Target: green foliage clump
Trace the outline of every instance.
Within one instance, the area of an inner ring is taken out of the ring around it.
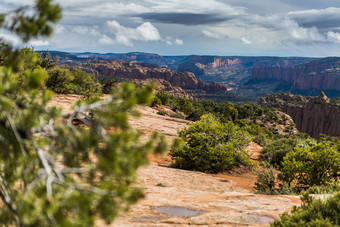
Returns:
[[[143,89],[137,90],[130,84],[126,84],[118,88],[108,100],[80,104],[66,121],[60,116],[60,111],[55,108],[45,108],[53,94],[48,90],[42,90],[43,82],[47,73],[41,69],[25,73],[23,82],[18,90],[16,76],[9,69],[1,68],[0,73],[0,110],[0,160],[0,196],[3,206],[0,212],[0,220],[4,225],[33,226],[46,226],[57,225],[61,226],[86,225],[93,225],[96,217],[102,218],[109,223],[117,216],[119,210],[137,201],[142,195],[140,190],[132,186],[136,178],[136,168],[146,163],[146,156],[149,151],[164,151],[164,140],[160,140],[156,135],[151,140],[144,144],[139,142],[139,134],[129,128],[127,121],[128,114],[136,104],[145,104],[152,93],[150,87]],[[89,127],[85,128],[76,127],[72,123],[74,118],[78,119]],[[116,133],[109,133],[107,129],[115,129]],[[15,95],[15,99],[10,98]]]
[[[170,153],[174,161],[173,166],[178,168],[198,170],[199,171],[207,171],[218,172],[232,169],[241,165],[253,165],[249,159],[250,155],[245,149],[251,140],[251,136],[245,131],[241,129],[232,122],[225,123],[221,123],[216,117],[211,114],[207,114],[202,116],[200,120],[191,124],[190,127],[179,132],[180,140],[177,141],[177,146],[173,146]]]
[[[162,105],[162,103],[160,99],[156,96],[155,96],[152,101],[151,103],[151,107],[155,107],[159,105]]]
[[[166,112],[162,111],[158,111],[157,114],[164,116],[166,115]]]
[[[161,90],[156,93],[156,97],[160,100],[162,106],[163,105],[169,105],[170,99],[171,99],[171,95],[170,95],[164,91]]]
[[[101,93],[101,86],[96,80],[94,76],[83,71],[78,69],[74,69],[70,71],[69,69],[65,68],[56,67],[49,70],[48,73],[48,77],[45,83],[47,88],[57,93],[68,94],[74,94],[83,95],[87,97],[91,96],[100,95]]]
[[[169,115],[171,116],[169,117],[181,119],[185,119],[185,116],[183,114],[179,113],[174,113]]]
[[[106,94],[110,94],[115,87],[116,87],[120,84],[126,82],[132,82],[125,78],[113,77],[98,75],[97,74],[96,79],[101,85],[102,87],[102,93]]]
[[[322,191],[330,191],[337,188],[340,172],[340,153],[337,144],[327,141],[319,141],[316,145],[314,141],[308,141],[312,143],[305,142],[304,146],[296,143],[292,150],[288,151],[284,156],[278,167],[281,169],[275,173],[273,166],[269,165],[265,165],[263,171],[258,174],[258,179],[256,183],[256,190],[261,193],[271,194],[298,193],[305,190]],[[280,153],[279,156],[273,156],[282,158]]]
[[[277,175],[274,170],[273,166],[272,166],[266,162],[264,162],[264,167],[263,165],[264,170],[263,170],[258,173],[257,180],[255,183],[255,188],[256,192],[263,194],[276,194],[277,184]]]
[[[282,166],[281,162],[282,162],[287,153],[294,150],[295,147],[306,148],[312,146],[316,144],[316,141],[305,134],[302,133],[297,135],[288,137],[289,138],[279,138],[274,140],[270,143],[265,146],[262,151],[262,158],[270,164],[274,166],[275,167],[280,169]]]
[[[307,188],[314,185],[319,186],[328,184],[337,180],[340,175],[340,153],[336,150],[334,146],[330,146],[329,143],[321,142],[312,147],[303,148],[297,147],[292,151],[289,152],[284,158],[282,163],[281,174],[281,179],[291,185],[298,188]]]
[[[263,168],[262,170],[258,172],[257,179],[255,183],[255,187],[254,187],[257,193],[270,195],[287,194],[296,194],[298,193],[297,189],[290,186],[287,182],[283,182],[280,180],[280,176],[273,166],[266,162],[263,163]]]
[[[303,197],[302,200],[303,203],[301,207],[294,207],[290,214],[289,213],[285,213],[281,215],[280,220],[276,220],[271,226],[277,227],[290,226],[296,227],[303,226],[338,226],[340,223],[340,191],[334,195],[324,200],[318,199],[314,199],[306,193]]]

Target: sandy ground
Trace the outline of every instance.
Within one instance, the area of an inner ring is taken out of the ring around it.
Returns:
[[[299,205],[300,201],[297,196],[270,196],[255,194],[253,188],[256,176],[253,172],[245,171],[234,171],[230,173],[212,174],[170,168],[171,158],[168,154],[161,156],[150,156],[150,165],[139,169],[137,186],[144,189],[145,197],[132,207],[129,212],[123,213],[111,226],[206,226],[267,226],[282,213],[289,210],[295,205]],[[137,107],[143,116],[139,118],[131,118],[130,123],[132,127],[142,132],[145,138],[156,131],[165,135],[170,144],[176,136],[177,131],[186,127],[189,122],[184,120],[158,115],[157,110],[147,107]],[[66,96],[60,95],[55,97],[52,103],[68,111],[71,104],[78,96]],[[253,154],[252,159],[257,162],[262,148],[254,143],[247,149]],[[98,222],[96,226],[105,226],[102,222]]]

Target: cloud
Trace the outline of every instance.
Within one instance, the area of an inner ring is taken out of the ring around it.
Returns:
[[[248,45],[252,44],[252,40],[251,42],[248,37],[242,36],[241,39],[242,42]]]
[[[300,25],[304,27],[316,27],[320,29],[330,29],[335,28],[340,26],[340,8],[330,7],[328,8],[322,9],[318,9],[306,10],[289,12],[288,14],[289,18],[290,18],[295,21]]]
[[[78,34],[83,35],[91,35],[96,36],[100,35],[100,33],[97,29],[99,28],[96,26],[91,27],[87,26],[74,26],[72,30]]]
[[[0,34],[0,39],[3,40],[8,43],[12,45],[17,47],[18,46],[22,45],[22,40],[21,42],[20,38],[15,35],[11,34]]]
[[[102,38],[100,38],[98,42],[100,42],[98,43],[106,46],[114,44],[114,41],[109,37],[105,35],[103,35]]]
[[[33,40],[28,43],[30,46],[37,47],[48,46],[50,44],[49,41],[45,40]]]
[[[181,13],[204,14],[227,15],[236,15],[243,14],[245,10],[245,7],[233,6],[229,4],[220,1],[214,0],[165,0],[161,1],[157,0],[144,0],[151,5],[150,10],[151,12],[164,13]]]
[[[340,33],[336,33],[336,32],[329,31],[327,34],[327,40],[332,41],[330,42],[340,43]]]
[[[206,30],[202,30],[202,33],[207,37],[217,39],[222,39],[226,37],[222,34],[217,32]]]
[[[176,38],[175,43],[180,46],[184,44],[184,41],[182,39]]]
[[[61,34],[65,31],[65,27],[59,24],[58,24],[54,26],[54,34]]]
[[[116,41],[120,44],[122,44],[128,46],[133,46],[133,40],[148,41],[159,41],[161,40],[161,36],[157,28],[150,23],[151,22],[146,22],[142,24],[136,28],[125,27],[121,25],[116,21],[112,21],[107,21],[106,24],[110,30],[110,32],[114,34],[116,37]]]
[[[245,14],[245,8],[243,7],[234,6],[214,0],[165,0],[161,1],[149,0],[145,0],[153,5],[150,8],[150,12],[141,13],[134,15],[137,17],[154,22],[162,23],[166,23],[186,25],[196,25],[215,24],[220,22],[227,21],[232,19],[237,18],[237,16]]]
[[[136,16],[143,19],[150,20],[154,22],[165,23],[179,24],[188,25],[197,25],[212,24],[221,22],[226,21],[233,18],[224,17],[214,14],[207,14],[187,13],[146,13],[137,15]]]

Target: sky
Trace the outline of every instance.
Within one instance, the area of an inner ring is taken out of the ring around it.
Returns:
[[[56,0],[63,9],[63,19],[55,26],[53,35],[49,39],[41,38],[32,41],[28,44],[38,50],[57,50],[71,52],[123,53],[130,52],[142,52],[155,53],[163,55],[188,55],[193,54],[230,56],[234,55],[251,56],[306,56],[311,57],[340,56],[340,0],[178,0]],[[6,12],[19,6],[33,4],[33,0],[0,0],[0,12]],[[0,30],[0,37],[17,45],[21,45],[17,37]]]

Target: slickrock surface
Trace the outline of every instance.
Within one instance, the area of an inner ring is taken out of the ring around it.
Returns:
[[[300,201],[297,196],[270,196],[254,194],[252,188],[257,177],[252,172],[242,171],[216,175],[170,168],[171,158],[167,155],[155,157],[151,156],[151,165],[139,169],[137,186],[144,189],[145,197],[132,207],[130,211],[122,214],[111,226],[125,227],[130,226],[142,227],[157,226],[251,226],[267,226],[282,213],[289,210],[295,205],[299,205]],[[147,107],[137,107],[142,114],[142,118],[130,118],[130,124],[135,128],[143,132],[145,137],[156,131],[165,135],[170,143],[176,137],[177,131],[186,127],[189,121],[158,115],[157,110]],[[69,96],[57,95],[52,103],[64,108],[68,108],[71,102],[76,100],[77,96]],[[260,155],[261,147],[252,143],[249,149],[253,156],[253,160],[257,161]],[[96,226],[106,226],[103,222],[98,221]]]

